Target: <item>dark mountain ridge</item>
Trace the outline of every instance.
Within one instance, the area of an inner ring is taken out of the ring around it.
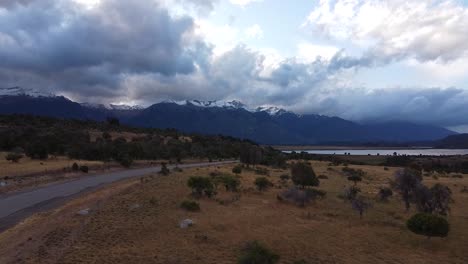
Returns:
[[[347,144],[351,143],[390,142],[398,143],[407,142],[438,140],[457,133],[440,127],[402,122],[387,122],[376,124],[360,124],[337,117],[330,117],[312,114],[300,115],[280,109],[272,107],[253,110],[248,109],[241,103],[236,101],[224,103],[213,101],[207,102],[195,101],[158,103],[145,108],[119,106],[106,108],[102,106],[97,107],[87,104],[76,103],[62,96],[51,96],[22,94],[14,94],[0,95],[0,114],[29,114],[62,118],[86,119],[100,121],[110,117],[119,118],[122,123],[139,127],[162,128],[174,128],[183,132],[209,134],[221,134],[255,141],[262,144],[270,144],[281,145],[322,144],[330,142]]]

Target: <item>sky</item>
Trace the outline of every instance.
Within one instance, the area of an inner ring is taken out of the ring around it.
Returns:
[[[378,122],[394,120],[437,125],[463,132],[468,132],[468,0],[368,0],[139,0],[126,1],[112,0],[1,0],[0,5],[0,87],[18,86],[64,95],[79,102],[150,105],[165,100],[238,100],[251,107],[262,106],[276,106],[302,114],[310,113],[336,116],[359,122]]]

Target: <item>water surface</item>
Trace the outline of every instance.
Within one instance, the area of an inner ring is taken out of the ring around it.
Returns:
[[[328,155],[330,154],[343,155],[346,153],[350,153],[350,155],[394,155],[395,151],[399,155],[414,155],[435,156],[464,155],[468,155],[468,149],[435,149],[425,148],[423,149],[355,149],[325,150],[296,150],[297,154],[298,153],[303,151],[312,154],[323,154]],[[287,153],[291,153],[293,151],[283,151]]]

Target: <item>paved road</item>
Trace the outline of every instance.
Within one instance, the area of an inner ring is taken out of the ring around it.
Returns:
[[[120,180],[128,178],[141,176],[161,171],[158,165],[157,167],[153,167],[127,170],[91,176],[62,183],[55,184],[28,191],[2,197],[0,197],[0,221],[3,220],[16,213],[39,205],[43,208],[48,208],[58,199],[69,197],[102,185],[111,183]],[[178,166],[181,168],[189,168],[196,167],[213,166],[237,162],[235,161],[225,161],[223,162],[184,164]],[[24,218],[24,213],[22,217],[14,217],[16,222],[20,218]],[[51,205],[47,206],[48,202]]]

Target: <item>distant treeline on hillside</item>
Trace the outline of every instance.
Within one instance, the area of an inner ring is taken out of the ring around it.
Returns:
[[[134,160],[156,160],[160,159],[178,161],[188,158],[204,158],[212,160],[238,158],[249,160],[249,156],[256,155],[252,162],[270,164],[275,163],[279,164],[284,163],[283,153],[270,148],[264,148],[251,141],[238,139],[229,136],[215,135],[210,136],[197,134],[184,134],[172,129],[137,128],[121,125],[118,119],[109,118],[104,122],[88,121],[69,119],[62,119],[25,115],[0,115],[0,151],[22,153],[34,159],[45,159],[50,155],[65,155],[75,159],[109,161],[114,160],[125,166],[130,166]]]

